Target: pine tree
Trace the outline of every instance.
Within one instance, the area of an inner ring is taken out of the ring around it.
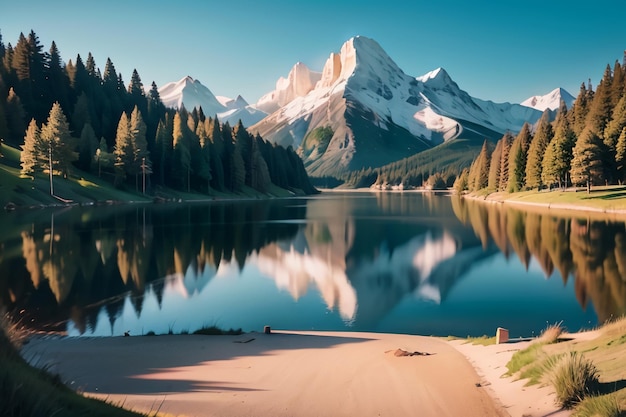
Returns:
[[[569,114],[570,118],[570,124],[574,132],[577,136],[581,133],[585,126],[587,117],[589,110],[590,101],[593,95],[591,91],[588,91],[584,83],[582,83],[577,97]]]
[[[135,176],[137,187],[138,176],[152,173],[152,163],[150,158],[150,154],[147,148],[146,131],[146,125],[143,120],[141,113],[136,105],[130,116],[129,127],[133,151],[133,159],[131,171]]]
[[[271,185],[271,180],[267,164],[261,152],[261,142],[263,139],[258,135],[252,139],[252,153],[251,157],[252,161],[250,168],[252,172],[250,176],[252,181],[250,185],[255,189],[261,192],[267,192]]]
[[[509,179],[507,187],[507,191],[512,192],[517,192],[522,190],[525,185],[525,172],[528,149],[531,139],[530,127],[528,123],[525,123],[513,142],[509,154]]]
[[[572,151],[576,143],[576,137],[570,125],[567,108],[565,104],[562,100],[555,122],[555,132],[554,137],[549,146],[550,150],[544,157],[543,166],[543,170],[547,170],[545,177],[542,170],[542,177],[544,183],[551,184],[557,183],[560,187],[566,187],[568,183],[568,175],[571,167]]]
[[[624,126],[626,126],[626,95],[623,95],[618,101],[613,109],[610,122],[607,124],[604,135],[604,141],[609,149],[615,149],[618,138]]]
[[[554,133],[550,121],[550,110],[545,110],[539,122],[537,128],[529,147],[525,173],[526,183],[526,187],[530,189],[535,188],[541,189],[543,185],[542,176],[542,165],[545,151],[553,137]]]
[[[20,156],[21,166],[21,175],[26,176],[32,175],[39,167],[38,162],[42,148],[40,133],[40,130],[34,118],[32,119],[29,125],[24,138],[24,143],[21,147],[22,151]]]
[[[127,110],[131,109],[137,106],[142,113],[147,113],[147,101],[143,84],[136,69],[134,69],[131,78],[128,88],[128,92],[129,100],[130,105],[127,108]]]
[[[502,137],[496,144],[496,146],[491,156],[491,159],[489,169],[488,183],[487,188],[491,191],[498,191],[500,180],[501,160],[503,143],[504,139]]]
[[[507,131],[501,139],[502,142],[500,162],[500,178],[498,186],[498,191],[506,191],[509,179],[509,160],[510,150],[514,139],[512,135]]]
[[[207,130],[207,125],[203,121],[199,121],[196,130],[196,135],[199,140],[201,151],[200,156],[202,160],[200,164],[201,169],[198,173],[198,176],[202,179],[206,181],[206,188],[208,193],[210,190],[210,182],[212,178],[211,169],[211,152],[212,145]]]
[[[157,128],[155,140],[155,152],[153,162],[154,166],[154,170],[158,175],[159,183],[163,185],[166,183],[166,176],[169,177],[168,173],[171,166],[171,156],[173,152],[173,125],[169,114],[166,114],[164,120],[160,121]]]
[[[191,157],[188,140],[185,136],[186,120],[183,121],[180,110],[174,115],[173,132],[173,149],[174,151],[172,173],[173,181],[178,185],[185,188],[189,192],[191,187],[190,183],[191,169]]]
[[[217,116],[214,120],[210,118],[205,121],[205,130],[209,133],[209,137],[212,143],[212,151],[210,155],[210,168],[212,175],[211,184],[211,188],[221,191],[225,190],[224,167],[222,161],[223,147],[223,140],[218,119]]]
[[[122,184],[125,180],[128,174],[132,172],[132,167],[134,160],[134,149],[130,127],[130,123],[126,113],[122,113],[118,124],[113,153],[115,157],[115,184],[118,185]]]
[[[59,102],[62,108],[70,109],[71,107],[69,98],[70,92],[70,81],[64,69],[60,53],[55,42],[53,40],[47,57],[47,64],[44,69],[45,71],[44,75],[46,83],[45,87],[46,91],[46,95],[45,99],[47,104],[50,105],[55,101]]]
[[[454,183],[453,187],[455,191],[459,194],[461,194],[468,189],[468,182],[469,170],[466,168],[464,168],[461,173],[457,178]]]
[[[589,107],[589,113],[587,116],[585,127],[591,128],[597,136],[604,140],[604,131],[608,123],[611,119],[612,110],[611,99],[611,94],[612,74],[610,66],[607,64],[603,78],[597,88]]]
[[[624,69],[621,65],[617,59],[614,65],[613,76],[613,80],[611,88],[611,103],[614,108],[620,99],[624,96],[625,76]]]
[[[477,159],[476,175],[475,179],[474,188],[476,190],[480,190],[487,187],[489,175],[490,153],[486,140],[485,140],[482,147]]]
[[[579,137],[573,150],[573,157],[571,163],[570,175],[573,183],[577,185],[586,184],[588,194],[592,185],[598,183],[602,180],[603,172],[602,160],[603,144],[600,138],[593,128],[589,127],[584,130]]]
[[[86,123],[82,129],[78,149],[79,149],[78,166],[81,170],[89,171],[91,166],[93,157],[98,149],[99,144],[92,127],[89,123]]]
[[[73,162],[78,159],[78,154],[74,152],[75,142],[71,136],[67,119],[59,103],[55,102],[50,111],[46,124],[42,126],[40,135],[43,148],[48,150],[48,154],[43,157],[42,166],[48,170],[52,169],[53,175],[60,174],[65,178],[69,175],[71,168]],[[50,157],[52,160],[52,168],[49,162]]]
[[[618,138],[616,146],[616,164],[618,172],[618,177],[621,185],[626,177],[626,125],[622,130],[621,134]]]
[[[14,145],[19,145],[20,141],[19,139],[25,130],[25,112],[20,97],[16,94],[14,89],[10,88],[7,99],[6,106],[6,117],[8,134],[6,138],[8,142]]]
[[[245,174],[245,184],[251,186],[252,182],[256,182],[256,179],[251,179],[252,171],[252,138],[243,125],[240,119],[234,130],[235,142],[236,147],[238,147],[244,164]]]

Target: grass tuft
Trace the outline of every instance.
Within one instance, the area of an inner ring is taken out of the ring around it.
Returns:
[[[476,337],[467,337],[467,343],[471,343],[473,345],[480,345],[484,346],[493,345],[496,343],[496,336],[490,337],[486,335],[482,335],[484,336]]]
[[[574,417],[622,417],[626,416],[626,412],[621,411],[617,397],[613,394],[606,394],[608,395],[596,396],[590,396],[583,399],[576,407],[573,414]]]
[[[538,339],[538,342],[548,344],[556,343],[561,335],[563,334],[565,330],[562,325],[562,322],[550,325],[545,329],[542,332]]]
[[[556,394],[557,404],[566,409],[572,408],[590,394],[598,390],[599,382],[599,375],[598,370],[594,364],[578,352],[570,352],[555,363],[548,375],[550,383],[554,387]]]
[[[206,326],[193,332],[193,334],[202,335],[240,335],[244,333],[241,328],[239,329],[233,329],[225,330],[220,328],[216,326]]]
[[[538,359],[542,352],[542,343],[533,343],[524,349],[516,352],[512,355],[511,360],[506,364],[508,372],[504,375],[511,376],[520,371],[525,367],[529,365],[538,361]]]

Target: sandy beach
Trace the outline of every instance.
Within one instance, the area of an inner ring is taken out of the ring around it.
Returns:
[[[334,332],[273,332],[272,334],[252,333],[236,336],[175,335],[99,338],[44,337],[32,339],[23,349],[23,356],[35,365],[48,367],[76,390],[137,411],[150,412],[158,411],[174,415],[195,416],[512,416],[565,416],[569,414],[556,408],[549,388],[523,387],[524,382],[501,377],[506,370],[505,365],[514,351],[524,347],[526,342],[488,346],[478,346],[431,337],[390,334]],[[398,350],[421,353],[413,356],[397,356]]]

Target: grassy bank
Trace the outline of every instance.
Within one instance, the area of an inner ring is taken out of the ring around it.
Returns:
[[[81,172],[66,179],[57,176],[53,177],[54,197],[50,193],[50,178],[40,172],[32,178],[21,177],[20,151],[9,146],[2,146],[3,156],[0,160],[0,208],[40,207],[73,204],[110,204],[134,202],[150,203],[156,200],[163,201],[199,202],[221,199],[254,199],[280,197],[287,197],[304,193],[298,190],[291,191],[276,186],[272,184],[267,193],[261,193],[249,187],[244,187],[240,193],[226,193],[212,190],[210,195],[192,192],[184,192],[162,187],[152,190],[152,195],[148,196],[129,187],[122,189],[117,188],[110,182],[91,174]]]
[[[34,368],[27,364],[20,355],[15,344],[15,340],[10,340],[10,332],[5,325],[0,326],[0,415],[7,417],[61,416],[68,417],[91,416],[131,417],[140,415],[114,406],[101,401],[84,397],[65,386],[59,378],[43,370]]]
[[[574,415],[581,416],[599,415],[604,416],[626,416],[626,340],[626,317],[622,319],[606,324],[596,331],[593,337],[581,339],[569,339],[560,335],[554,338],[539,338],[525,349],[515,353],[507,365],[508,375],[527,380],[527,385],[542,384],[549,384],[553,386],[562,405],[574,409]]]
[[[547,207],[551,209],[564,210],[582,210],[606,213],[626,214],[626,186],[598,186],[593,188],[589,194],[583,189],[570,188],[566,190],[555,190],[551,191],[547,190],[538,191],[536,190],[513,193],[502,192],[490,193],[484,190],[466,195],[466,197],[474,199],[500,203]]]

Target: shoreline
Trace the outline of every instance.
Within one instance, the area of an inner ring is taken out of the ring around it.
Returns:
[[[502,192],[488,194],[483,196],[471,194],[473,193],[460,195],[461,198],[488,204],[500,204],[510,206],[515,206],[526,209],[548,211],[571,216],[572,213],[580,215],[586,214],[597,215],[609,215],[616,218],[622,218],[626,217],[626,209],[622,209],[604,208],[570,203],[550,202],[541,202],[523,201],[515,199],[506,198]]]
[[[308,416],[323,415],[346,416],[358,415],[483,416],[569,416],[571,413],[556,408],[550,388],[524,387],[524,382],[501,377],[506,371],[505,365],[514,352],[527,346],[528,341],[486,346],[472,345],[464,340],[446,340],[440,337],[376,333],[290,331],[272,331],[271,334],[251,333],[235,336],[167,335],[100,338],[36,337],[23,347],[22,354],[30,363],[59,374],[70,387],[92,396],[139,411],[154,412],[157,406],[160,412],[189,416]],[[400,358],[394,354],[398,349],[425,354]]]

